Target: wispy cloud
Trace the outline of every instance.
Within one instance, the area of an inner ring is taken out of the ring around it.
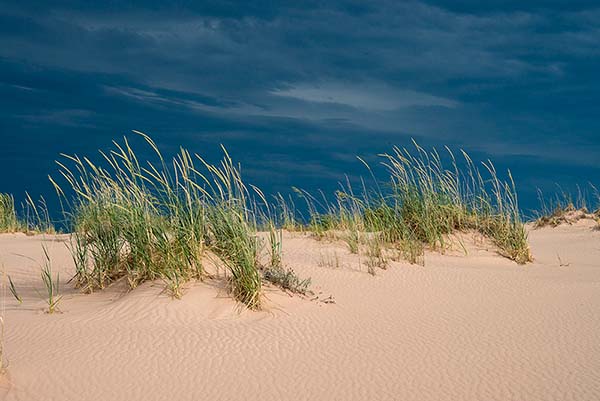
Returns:
[[[452,108],[459,104],[455,101],[411,90],[394,89],[383,84],[360,84],[335,82],[320,84],[308,84],[302,83],[294,85],[286,89],[277,89],[270,92],[276,96],[289,97],[309,102],[326,103],[331,103],[349,106],[361,110],[390,111],[412,106],[439,106]]]

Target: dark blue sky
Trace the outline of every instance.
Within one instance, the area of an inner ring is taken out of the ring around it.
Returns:
[[[464,148],[479,159],[492,158],[501,169],[512,168],[525,209],[536,206],[535,187],[552,192],[555,182],[571,190],[575,184],[600,183],[600,5],[590,1],[342,1],[211,1],[129,2],[37,1],[0,2],[0,192],[51,193],[46,175],[56,170],[53,163],[59,152],[91,154],[134,128],[152,135],[168,154],[183,145],[214,160],[222,142],[241,163],[248,179],[269,191],[283,191],[293,185],[310,189],[331,188],[346,174],[365,173],[355,155],[374,161],[376,154],[391,150],[392,145],[409,145],[411,136],[425,146]]]

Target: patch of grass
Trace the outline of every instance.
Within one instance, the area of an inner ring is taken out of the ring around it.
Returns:
[[[318,262],[318,266],[321,267],[334,268],[339,269],[341,266],[341,264],[339,256],[336,251],[332,254],[327,253],[326,255],[320,254],[320,258]]]
[[[306,203],[307,218],[298,217],[294,202],[278,194],[272,204],[255,186],[249,191],[242,179],[240,168],[223,148],[223,159],[214,165],[183,149],[169,161],[164,159],[157,145],[147,135],[137,132],[152,151],[154,163],[139,160],[127,139],[113,143],[113,150],[100,152],[101,160],[95,163],[90,158],[67,155],[58,164],[67,192],[51,177],[73,231],[69,248],[76,266],[75,285],[87,292],[103,288],[118,279],[124,278],[132,289],[144,281],[162,279],[174,297],[181,296],[181,285],[190,280],[205,277],[202,261],[207,250],[218,257],[224,266],[233,297],[251,308],[260,308],[261,285],[265,270],[257,259],[263,244],[257,235],[258,227],[268,230],[270,276],[292,279],[281,272],[282,230],[309,230],[318,238],[343,238],[352,252],[360,254],[364,249],[370,271],[387,266],[386,252],[395,252],[412,263],[423,263],[425,247],[442,252],[448,248],[448,235],[458,230],[476,230],[493,241],[501,254],[522,264],[531,260],[525,228],[519,213],[516,190],[509,171],[508,180],[501,180],[491,162],[482,163],[479,169],[465,152],[460,164],[449,149],[450,168],[445,167],[437,151],[426,151],[415,143],[414,150],[394,148],[392,153],[380,155],[389,176],[385,193],[375,179],[375,189],[368,189],[362,180],[362,190],[358,196],[347,179],[331,203],[321,191],[318,199],[305,191],[293,188]],[[36,210],[36,221],[50,220]],[[373,177],[371,168],[361,159]],[[257,193],[259,204],[253,197]],[[339,259],[332,264],[339,266]]]
[[[600,226],[600,195],[595,187],[590,184],[590,188],[593,190],[595,201],[590,199],[579,187],[576,198],[559,188],[559,191],[547,201],[540,190],[538,190],[538,196],[540,203],[540,210],[535,213],[535,218],[533,222],[533,228],[549,227],[556,227],[562,224],[572,224],[583,219],[589,219],[596,220]],[[597,210],[594,212],[588,212],[588,205],[592,205],[595,203]]]
[[[6,233],[19,231],[22,229],[22,225],[20,223],[17,218],[14,201],[14,197],[10,194],[0,193],[0,233]]]
[[[311,282],[311,278],[304,279],[300,279],[292,269],[285,269],[281,267],[276,268],[269,268],[264,271],[264,278],[268,281],[286,290],[304,295],[308,292]]]
[[[21,213],[17,213],[14,198],[11,194],[0,193],[0,233],[12,233],[21,232],[30,235],[42,233],[46,233],[51,234],[56,232],[55,228],[51,221],[45,199],[42,196],[36,203],[27,192],[26,197]]]
[[[367,249],[366,253],[367,257],[367,266],[369,274],[375,275],[376,268],[385,269],[388,265],[388,261],[385,256],[383,244],[379,234],[376,233],[367,239]]]
[[[354,254],[358,254],[359,252],[360,240],[360,235],[359,231],[355,230],[349,230],[346,234],[342,236],[344,240],[348,245],[350,252]]]
[[[223,148],[224,157],[219,165],[211,165],[198,155],[192,155],[184,149],[167,164],[156,144],[146,135],[138,132],[154,153],[157,163],[141,163],[126,138],[122,143],[113,142],[114,150],[100,153],[103,161],[96,163],[87,158],[64,155],[65,161],[58,162],[60,174],[75,197],[69,199],[56,180],[50,178],[66,207],[67,218],[71,221],[73,233],[70,248],[76,268],[75,284],[87,291],[103,288],[119,278],[124,278],[132,289],[146,280],[164,279],[179,296],[177,290],[184,281],[203,278],[202,258],[207,248],[219,257],[228,270],[232,293],[235,298],[252,308],[260,307],[261,281],[257,257],[256,219],[247,202],[247,191],[239,170]]]
[[[422,263],[424,247],[443,252],[448,248],[448,236],[455,231],[474,230],[491,239],[498,248],[499,253],[523,265],[532,259],[527,240],[527,233],[519,211],[516,189],[510,171],[507,180],[500,179],[493,164],[488,161],[481,164],[482,169],[476,166],[467,153],[463,152],[460,164],[448,148],[447,152],[451,167],[446,169],[439,154],[435,149],[428,152],[414,142],[414,151],[396,147],[391,154],[382,154],[383,163],[391,178],[384,186],[389,189],[385,193],[377,183],[375,191],[367,190],[364,181],[362,194],[357,197],[348,181],[336,195],[336,202],[328,203],[323,195],[323,203],[303,191],[298,191],[307,202],[310,218],[307,228],[323,239],[330,230],[340,230],[348,233],[345,238],[352,252],[358,252],[359,233],[379,233],[383,246],[399,249],[404,257],[412,263]],[[361,160],[365,165],[374,177],[368,164]]]

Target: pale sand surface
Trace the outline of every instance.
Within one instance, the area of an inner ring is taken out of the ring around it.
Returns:
[[[8,400],[476,400],[600,400],[600,235],[587,220],[573,225],[531,231],[530,236],[535,263],[522,267],[496,255],[492,249],[465,236],[468,257],[456,252],[445,255],[427,253],[425,267],[395,262],[372,278],[342,243],[319,242],[301,234],[284,234],[284,263],[303,277],[311,276],[319,301],[289,296],[271,287],[266,289],[267,311],[241,313],[217,280],[189,286],[182,300],[171,300],[157,281],[125,294],[122,284],[113,285],[103,292],[85,296],[63,283],[65,297],[61,304],[62,314],[48,315],[43,312],[44,304],[35,289],[42,290],[38,264],[17,254],[42,261],[41,236],[0,235],[0,258],[25,299],[21,307],[7,293],[5,351],[10,364],[0,386],[0,398]],[[61,236],[49,238],[50,253],[64,283],[73,273],[73,267]],[[336,304],[319,302],[331,295]],[[340,266],[327,265],[337,255]]]

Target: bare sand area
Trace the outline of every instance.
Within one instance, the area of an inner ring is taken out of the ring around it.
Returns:
[[[314,296],[291,296],[274,287],[265,288],[265,310],[258,312],[243,310],[229,297],[222,281],[212,280],[188,285],[182,300],[171,300],[161,282],[147,283],[128,293],[120,282],[92,295],[81,294],[66,283],[74,271],[65,243],[67,236],[0,235],[0,259],[24,298],[21,306],[6,292],[4,354],[9,363],[8,370],[0,380],[0,400],[342,400],[600,400],[600,233],[589,219],[572,224],[530,231],[529,237],[535,261],[523,267],[497,255],[494,249],[466,234],[463,239],[468,255],[459,250],[442,255],[428,251],[424,267],[395,261],[372,277],[358,256],[350,253],[343,242],[318,241],[305,234],[284,233],[284,265],[295,270],[300,277],[311,277]],[[59,306],[62,313],[45,314],[40,271],[43,241],[47,242],[55,273],[60,271],[64,297]]]

